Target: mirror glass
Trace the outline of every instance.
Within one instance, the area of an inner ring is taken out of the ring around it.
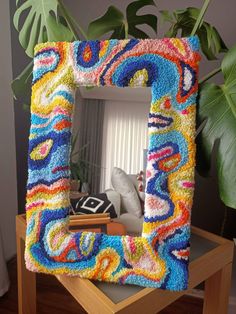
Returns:
[[[98,87],[91,88],[79,87],[77,89],[75,110],[73,120],[73,132],[71,158],[71,204],[75,214],[88,214],[107,213],[111,216],[113,227],[107,232],[116,233],[125,229],[126,234],[137,236],[141,235],[143,221],[144,201],[146,156],[148,141],[148,117],[151,98],[151,88],[138,88]]]

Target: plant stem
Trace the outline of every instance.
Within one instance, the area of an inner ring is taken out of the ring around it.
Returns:
[[[198,17],[195,24],[193,29],[191,33],[191,36],[194,36],[196,33],[199,27],[201,26],[203,18],[206,12],[211,0],[205,0],[203,5],[201,9]]]
[[[223,237],[224,235],[225,228],[228,216],[227,208],[225,205],[224,210],[224,215],[223,220],[221,225],[220,236]]]
[[[195,138],[197,138],[197,137],[201,132],[205,126],[207,122],[207,119],[205,119],[200,125],[197,129],[195,134]]]
[[[128,39],[128,24],[127,20],[124,20],[125,34],[125,39]]]
[[[59,6],[60,6],[60,10],[68,25],[73,35],[76,40],[80,40],[80,38],[76,29],[75,24],[79,30],[86,40],[87,40],[87,36],[83,29],[82,28],[78,23],[75,23],[75,21],[69,13],[62,0],[58,0]]]
[[[202,78],[199,82],[199,84],[201,84],[208,80],[209,79],[214,76],[218,73],[221,72],[221,67],[219,67],[210,72]]]

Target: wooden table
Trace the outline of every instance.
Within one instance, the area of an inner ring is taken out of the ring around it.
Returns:
[[[121,286],[114,284],[95,282],[77,277],[73,277],[58,275],[56,277],[59,281],[84,308],[88,313],[95,314],[109,314],[113,313],[126,314],[153,314],[158,312],[185,294],[187,291],[175,292],[170,292],[165,290],[150,288],[145,288],[134,286]],[[205,282],[205,290],[203,314],[227,314],[229,292],[230,288],[233,254],[234,246],[233,242],[192,226],[191,245],[189,289],[192,289],[202,282]],[[18,305],[20,314],[36,314],[36,274],[25,269],[24,254],[26,223],[24,215],[17,215],[16,220],[17,252],[18,284]]]

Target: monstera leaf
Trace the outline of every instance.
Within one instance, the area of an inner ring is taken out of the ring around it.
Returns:
[[[126,18],[120,10],[113,6],[110,6],[105,14],[101,17],[95,20],[89,24],[88,30],[87,34],[89,39],[98,39],[103,35],[107,33],[112,31],[111,38],[123,39],[128,34],[136,38],[148,38],[149,36],[144,32],[137,27],[137,26],[145,24],[149,25],[156,33],[157,29],[157,17],[151,14],[137,15],[138,10],[148,5],[156,6],[153,0],[139,0],[130,3],[126,9]]]
[[[31,89],[32,74],[33,68],[33,61],[31,61],[19,75],[12,81],[11,85],[13,92],[15,100],[16,99],[23,94],[25,94],[25,91]]]
[[[183,10],[177,10],[172,13],[166,10],[160,12],[162,16],[163,21],[171,23],[171,27],[169,29],[164,36],[171,37],[176,37],[179,31],[181,32],[181,36],[185,37],[191,35],[192,31],[200,13],[200,9],[191,7]],[[208,60],[212,60],[217,59],[217,54],[221,52],[226,52],[227,48],[224,42],[216,28],[203,20],[200,26],[196,31],[197,36],[198,35],[201,44],[202,52],[204,53]]]
[[[13,22],[15,27],[19,33],[19,40],[22,46],[25,50],[28,56],[33,57],[34,50],[34,46],[38,43],[48,41],[68,41],[72,40],[73,36],[69,28],[60,21],[58,16],[58,12],[59,2],[56,0],[25,0],[17,9],[14,15]],[[21,17],[24,21],[21,26]],[[19,4],[19,0],[17,0],[15,4]]]
[[[197,140],[198,148],[198,168],[200,172],[205,174],[210,170],[211,158],[213,147],[217,142],[216,158],[217,156],[217,168],[219,187],[220,196],[223,202],[229,207],[236,208],[236,195],[235,191],[236,185],[236,46],[234,46],[224,57],[221,67],[224,77],[224,85],[216,85],[212,83],[204,83],[200,90],[200,97],[198,117],[200,123],[206,119],[206,124],[199,136]]]
[[[148,37],[145,32],[141,31],[140,29],[135,26],[139,25],[146,24],[150,26],[154,31],[155,32],[157,32],[157,18],[155,15],[149,14],[141,15],[137,15],[138,10],[147,5],[150,5],[155,6],[155,5],[154,1],[150,0],[145,0],[143,1],[135,1],[131,3],[127,6],[126,13],[128,24],[128,33],[134,37],[137,38],[146,38]]]
[[[105,14],[101,17],[95,20],[89,24],[88,30],[87,34],[89,39],[97,39],[103,35],[111,31],[113,31],[113,37],[117,36],[119,38],[124,38],[125,36],[125,21],[123,13],[120,10],[113,6],[110,6]]]

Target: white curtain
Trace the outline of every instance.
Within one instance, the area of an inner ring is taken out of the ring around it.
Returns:
[[[103,133],[102,158],[102,172],[100,188],[101,191],[111,187],[111,173],[114,166],[119,167],[130,174],[135,174],[143,169],[143,149],[147,148],[148,132],[147,126],[150,103],[120,101],[106,100],[105,105]]]

